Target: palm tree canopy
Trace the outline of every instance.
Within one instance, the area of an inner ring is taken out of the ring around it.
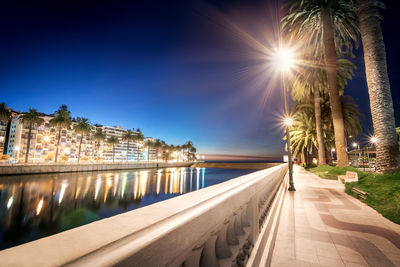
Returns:
[[[359,36],[359,32],[355,6],[353,0],[301,0],[291,0],[284,6],[287,11],[287,15],[281,20],[283,32],[288,34],[290,39],[304,42],[305,47],[312,47],[317,54],[323,55],[323,32],[321,20],[321,12],[326,11],[330,14],[334,28],[334,38],[337,50],[337,55],[345,55],[352,56],[353,42],[358,46]],[[346,50],[342,50],[344,47]]]
[[[290,80],[291,86],[287,88],[291,88],[291,95],[293,100],[301,103],[312,97],[314,90],[318,89],[322,94],[327,94],[328,90],[328,85],[327,76],[325,70],[318,68],[307,66],[299,66],[299,69],[296,74]],[[351,80],[354,75],[354,71],[356,67],[350,60],[343,58],[337,59],[338,74],[337,72],[338,82],[338,87],[340,95],[344,95],[344,88],[346,87],[348,80]]]
[[[122,136],[122,139],[125,141],[134,141],[135,137],[135,133],[131,130],[127,130]]]
[[[134,133],[134,141],[140,143],[138,142],[142,142],[144,140],[144,136],[142,132],[141,133],[139,129],[138,128],[137,132]]]
[[[156,142],[152,140],[148,139],[150,140],[146,140],[145,145],[146,147],[150,148],[154,147]]]
[[[112,136],[107,139],[107,143],[112,146],[118,145],[119,143],[119,139],[117,137],[113,136]]]
[[[90,133],[91,129],[91,125],[89,123],[87,118],[76,117],[76,124],[74,126],[74,131],[79,134],[85,134]]]
[[[6,123],[10,120],[11,116],[11,114],[10,110],[6,105],[6,103],[2,102],[4,103],[0,103],[0,122]]]
[[[55,113],[53,118],[50,120],[50,124],[55,127],[66,128],[68,128],[71,124],[72,119],[71,118],[70,113],[65,105],[62,105]]]
[[[38,113],[36,109],[30,108],[29,107],[29,111],[21,116],[21,120],[23,124],[38,124],[38,125],[44,122],[44,119],[39,116],[41,116],[40,113]]]
[[[101,128],[97,128],[99,129],[95,129],[97,130],[93,133],[92,138],[97,141],[101,141],[105,139],[105,134],[104,134],[102,129]]]
[[[293,108],[294,119],[294,123],[290,130],[291,144],[293,151],[295,155],[306,152],[312,153],[318,146],[314,112],[314,106],[311,102],[307,103],[296,104]],[[353,100],[350,96],[345,95],[341,97],[342,109],[346,135],[349,136],[357,136],[361,131],[361,121],[360,119],[362,116]],[[334,147],[334,139],[333,126],[331,118],[331,111],[329,105],[329,100],[325,99],[321,103],[322,117],[324,144],[325,148],[328,149]]]

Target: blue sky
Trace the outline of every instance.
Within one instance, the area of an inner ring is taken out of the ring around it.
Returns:
[[[234,29],[235,25],[262,43],[269,43],[277,27],[275,16],[278,12],[276,1],[179,1],[134,3],[137,1],[62,1],[13,1],[1,6],[0,30],[2,34],[1,50],[0,99],[15,109],[24,111],[33,106],[43,113],[52,113],[62,104],[66,104],[74,116],[88,117],[91,122],[106,125],[119,125],[125,128],[141,128],[145,135],[163,139],[167,142],[177,144],[192,140],[200,153],[266,156],[280,156],[283,152],[282,132],[277,125],[277,118],[282,108],[282,99],[279,84],[269,83],[269,73],[252,73],[252,68],[259,63],[252,57],[254,49],[246,38]],[[355,78],[350,82],[348,92],[356,98],[361,110],[368,114],[368,96],[364,76],[362,55],[360,50],[355,61],[359,67]],[[400,42],[389,35],[387,42],[392,87],[399,84],[398,63],[391,59],[399,55],[395,48]],[[365,132],[371,131],[371,122],[367,115],[364,124]],[[389,17],[384,27],[385,39],[390,28],[390,15],[383,14]],[[398,100],[395,100],[397,117],[399,119]],[[397,90],[393,98],[400,99]]]

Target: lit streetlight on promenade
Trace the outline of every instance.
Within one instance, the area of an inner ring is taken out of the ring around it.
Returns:
[[[284,47],[280,47],[272,54],[271,61],[274,68],[280,72],[282,85],[283,85],[284,99],[284,112],[285,116],[283,122],[286,131],[287,147],[288,154],[289,176],[289,186],[288,191],[294,191],[296,190],[294,186],[293,177],[293,163],[291,147],[290,136],[290,128],[293,124],[293,118],[289,114],[289,110],[286,91],[285,84],[285,74],[289,72],[294,68],[295,64],[295,58],[293,50]]]

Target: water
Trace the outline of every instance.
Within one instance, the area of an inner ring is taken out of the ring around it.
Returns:
[[[174,197],[182,194],[226,181],[233,178],[253,172],[252,170],[198,168],[168,168],[164,169],[156,169],[102,172],[93,172],[35,175],[0,177],[0,249],[4,249],[57,233],[95,221],[132,210]]]

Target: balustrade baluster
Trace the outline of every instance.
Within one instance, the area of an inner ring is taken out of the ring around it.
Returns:
[[[183,266],[186,267],[199,267],[200,265],[200,259],[202,254],[203,248],[203,246],[198,246],[200,247],[193,248],[188,257],[184,262]]]
[[[241,221],[241,213],[243,212],[242,208],[237,211],[237,212],[234,219],[234,228],[236,235],[244,235],[245,233],[243,229],[243,227]]]
[[[236,234],[234,228],[234,224],[235,218],[233,215],[229,222],[227,232],[227,240],[229,245],[235,245],[239,244],[239,242],[236,236]]]
[[[210,238],[206,241],[200,260],[200,267],[219,267],[219,264],[216,255],[216,240],[218,236],[218,232],[212,232]]]
[[[223,259],[231,257],[232,255],[231,251],[230,251],[228,242],[227,238],[227,234],[229,222],[229,220],[226,220],[225,219],[224,224],[217,238],[216,243],[216,254],[219,259]]]

